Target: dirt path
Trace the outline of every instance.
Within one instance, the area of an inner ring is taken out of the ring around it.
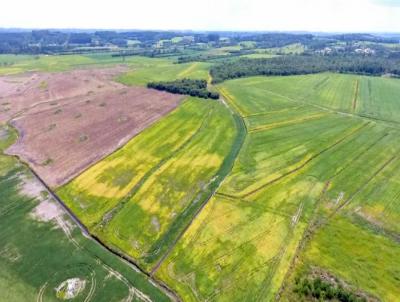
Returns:
[[[178,74],[178,77],[185,77],[189,75],[199,64],[199,62],[194,62],[196,63],[191,64],[189,67]]]

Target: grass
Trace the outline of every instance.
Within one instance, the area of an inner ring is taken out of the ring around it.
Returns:
[[[83,301],[89,295],[96,301],[117,301],[128,297],[131,288],[136,288],[155,301],[168,301],[167,297],[157,288],[152,285],[143,274],[137,272],[91,240],[87,239],[65,214],[61,219],[64,223],[70,226],[70,232],[65,233],[54,221],[43,221],[33,217],[33,213],[36,207],[47,198],[46,194],[24,193],[23,189],[26,183],[33,181],[33,176],[26,167],[18,162],[15,158],[6,156],[1,153],[0,158],[0,269],[0,301],[34,301],[42,299],[46,301],[57,301],[55,288],[66,279],[76,277],[87,280],[85,290],[74,300]],[[7,136],[2,135],[0,142],[0,148],[1,152],[16,139],[16,133],[7,128],[1,128],[2,133],[9,132]],[[119,280],[112,272],[118,272],[123,277]]]
[[[114,57],[108,53],[95,53],[97,54],[74,55],[14,55],[10,54],[0,55],[0,75],[16,74],[21,73],[34,71],[41,72],[60,72],[78,68],[101,67],[123,64],[133,68],[144,68],[152,66],[168,65],[172,67],[173,63],[171,60],[163,59],[151,59],[146,57],[134,56],[126,57],[124,61],[121,57]]]
[[[299,43],[294,43],[282,47],[270,48],[263,50],[272,54],[300,54],[304,53],[305,49],[305,47],[303,44]]]

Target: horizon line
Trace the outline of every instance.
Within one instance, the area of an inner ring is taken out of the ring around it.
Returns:
[[[286,29],[278,30],[246,29],[181,29],[177,29],[141,28],[132,28],[92,27],[25,27],[10,27],[0,26],[0,31],[10,30],[9,31],[15,30],[22,31],[44,30],[48,30],[77,31],[143,31],[149,31],[172,32],[208,32],[249,33],[309,33],[332,34],[400,34],[400,31],[341,31],[309,30],[292,30]]]

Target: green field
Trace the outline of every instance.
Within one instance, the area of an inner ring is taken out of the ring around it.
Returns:
[[[389,96],[395,93],[400,81],[343,75],[322,74],[309,76],[263,78],[259,77],[230,81],[220,85],[219,89],[228,103],[243,115],[248,131],[246,140],[231,172],[213,198],[178,243],[157,272],[157,276],[177,291],[187,301],[205,300],[234,301],[271,301],[282,288],[294,288],[286,278],[306,271],[305,267],[317,267],[332,274],[367,295],[378,297],[384,301],[392,301],[399,293],[400,280],[396,268],[400,253],[397,238],[398,206],[395,201],[400,192],[398,173],[400,144],[398,140],[399,132],[394,126],[398,120],[395,101]],[[370,82],[375,99],[363,99],[361,92],[358,98],[359,111],[352,112],[352,97],[357,79],[361,91],[365,82]],[[286,290],[282,300],[297,301],[302,298]],[[381,264],[377,264],[372,252],[383,249]],[[322,81],[327,84],[324,89],[309,89]],[[334,236],[335,231],[346,233],[347,237]],[[391,92],[380,90],[381,86],[394,88]],[[304,259],[296,266],[292,259]],[[369,116],[362,114],[363,110],[369,110]],[[392,120],[389,124],[379,119]],[[378,103],[381,111],[374,110]],[[379,284],[378,279],[386,280]]]
[[[113,58],[109,55],[93,55],[89,56],[79,55],[50,56],[42,55],[38,56],[28,55],[0,55],[0,75],[14,74],[32,71],[51,72],[60,72],[74,68],[97,65],[112,63],[114,64],[122,62],[121,58]]]
[[[123,83],[129,85],[145,85],[150,82],[155,81],[168,81],[185,78],[200,79],[208,79],[208,76],[210,64],[201,62],[194,62],[182,64],[176,64],[172,61],[167,59],[154,59],[139,57],[135,57],[134,59],[130,59],[129,64],[133,70],[119,77],[118,80]]]
[[[195,99],[191,98],[175,111],[165,118],[139,135],[122,148],[80,175],[74,181],[58,190],[59,194],[90,229],[105,242],[131,256],[148,268],[158,260],[168,248],[171,243],[190,220],[218,180],[224,160],[231,149],[235,133],[234,121],[228,109],[219,102]]]
[[[306,250],[296,270],[306,274],[314,267],[321,267],[338,277],[344,280],[348,280],[355,288],[363,289],[383,301],[397,301],[399,296],[400,262],[400,247],[398,242],[389,239],[378,232],[362,221],[358,221],[342,215],[340,215],[332,220],[327,226],[320,229],[315,235],[315,237]],[[297,298],[288,289],[283,296],[282,301],[292,301]]]
[[[55,207],[56,203],[48,195],[45,189],[35,179],[28,169],[14,158],[3,155],[3,150],[16,139],[16,134],[7,127],[0,127],[0,134],[0,245],[0,301],[61,301],[57,297],[56,287],[69,278],[78,278],[85,281],[85,287],[72,301],[120,301],[129,297],[134,301],[142,300],[144,295],[155,301],[169,301],[168,297],[148,281],[146,276],[134,270],[93,241],[82,235],[81,231],[65,213],[50,220],[45,217],[38,217],[39,208],[49,204]]]
[[[56,192],[60,197],[94,235],[111,248],[129,257],[150,274],[167,285],[184,301],[299,301],[318,301],[298,291],[299,280],[315,280],[321,276],[333,284],[344,284],[344,290],[358,296],[392,302],[400,297],[400,204],[400,79],[345,74],[323,73],[309,75],[278,77],[254,77],[231,80],[210,88],[220,91],[223,100],[205,100],[189,97],[175,110],[139,134],[118,150],[89,168]],[[29,175],[28,171],[14,159],[0,155],[0,189],[8,198],[1,198],[0,243],[4,246],[0,253],[0,291],[8,290],[11,297],[36,297],[41,292],[48,299],[55,299],[55,287],[62,281],[75,275],[90,280],[80,298],[91,293],[90,287],[96,281],[95,301],[121,300],[136,288],[158,302],[168,298],[149,283],[146,276],[137,273],[81,234],[76,227],[68,237],[51,222],[37,222],[29,215],[40,202],[40,198],[29,198],[21,193],[21,175]],[[176,64],[170,59],[127,57],[124,62],[131,70],[116,79],[128,85],[144,85],[150,81],[162,81],[188,77],[209,79],[208,70],[212,63],[196,62]],[[104,55],[52,57],[14,56],[0,56],[1,74],[30,70],[60,71],[83,66],[101,66],[120,63],[122,59]],[[294,43],[279,52],[301,52],[305,49]],[[0,131],[3,149],[14,137]],[[234,46],[212,50],[220,54],[238,49]],[[124,279],[114,278],[110,267],[124,275]],[[39,269],[29,269],[37,261]],[[271,55],[265,51],[254,56]],[[13,230],[18,226],[21,231],[16,234]]]
[[[255,77],[246,79],[229,81],[221,89],[227,89],[228,93],[235,96],[236,104],[241,113],[245,116],[284,109],[290,106],[298,106],[310,103],[315,108],[354,114],[359,116],[371,118],[398,124],[400,120],[400,104],[397,100],[400,83],[397,79],[379,78],[351,75],[327,74],[319,74],[300,76],[276,77]]]

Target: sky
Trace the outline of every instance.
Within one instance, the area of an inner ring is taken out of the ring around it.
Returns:
[[[0,27],[11,28],[36,28],[131,29],[186,30],[229,30],[290,31],[347,32],[400,32],[400,0],[195,0],[70,0],[3,0],[0,12]]]

